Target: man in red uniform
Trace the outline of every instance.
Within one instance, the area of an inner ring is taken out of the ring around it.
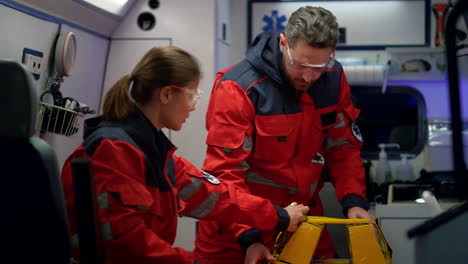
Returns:
[[[289,19],[285,32],[265,32],[256,37],[242,62],[218,73],[211,95],[207,116],[207,155],[203,168],[220,179],[234,183],[240,190],[272,200],[273,204],[284,206],[294,202],[310,205],[310,215],[323,215],[323,208],[318,194],[324,182],[320,177],[322,168],[326,164],[338,198],[348,218],[376,219],[367,212],[369,204],[365,196],[365,176],[360,153],[362,137],[355,123],[360,111],[352,105],[350,89],[340,64],[333,59],[338,38],[338,27],[335,17],[326,9],[314,7],[303,7],[294,12]],[[224,225],[209,221],[200,221],[196,244],[195,256],[201,263],[244,263],[253,263],[262,258],[273,259],[267,249],[272,250],[277,232],[261,231],[245,225]],[[323,234],[314,257],[335,257],[329,234]]]

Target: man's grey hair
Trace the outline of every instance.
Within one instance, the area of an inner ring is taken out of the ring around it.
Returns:
[[[294,47],[297,43],[298,40],[303,40],[309,45],[313,47],[323,48],[328,47],[335,47],[338,41],[338,24],[334,15],[326,9],[319,7],[306,6],[294,11],[289,19],[285,30],[285,34],[288,39],[290,46]]]

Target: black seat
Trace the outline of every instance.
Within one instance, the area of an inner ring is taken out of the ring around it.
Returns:
[[[1,258],[5,260],[11,260],[10,263],[38,263],[59,264],[70,263],[70,242],[68,224],[64,202],[64,198],[56,156],[54,152],[47,143],[34,135],[38,101],[30,73],[20,64],[14,61],[0,59],[0,85],[3,97],[0,104],[0,157],[1,181],[0,185],[1,201],[1,227],[0,238],[2,243]]]

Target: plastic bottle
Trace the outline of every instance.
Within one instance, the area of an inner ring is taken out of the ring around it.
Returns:
[[[400,164],[397,168],[396,173],[396,177],[398,180],[405,181],[413,181],[415,180],[413,168],[409,162],[408,163],[408,158],[413,158],[416,156],[412,154],[401,153],[400,156],[401,156],[401,160]]]
[[[389,182],[393,180],[392,174],[392,170],[387,158],[387,153],[385,152],[385,148],[393,147],[398,148],[399,148],[399,144],[386,144],[382,143],[378,145],[381,150],[380,151],[379,156],[379,160],[376,169],[376,178],[375,176],[376,183],[380,185],[386,182]]]
[[[422,198],[424,199],[428,213],[429,217],[433,217],[443,212],[436,198],[431,191],[427,190],[425,190],[422,194]]]

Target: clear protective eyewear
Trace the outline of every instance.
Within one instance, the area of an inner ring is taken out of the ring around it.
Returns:
[[[335,51],[333,51],[327,63],[319,64],[315,64],[303,63],[296,61],[293,59],[290,51],[289,44],[286,44],[287,55],[288,61],[288,65],[290,65],[293,69],[302,71],[311,70],[315,72],[319,72],[320,73],[326,70],[328,70],[332,69],[335,62]]]
[[[198,90],[194,90],[187,88],[183,87],[174,85],[168,85],[169,87],[177,89],[182,91],[191,95],[190,99],[189,97],[190,102],[193,107],[196,107],[201,97],[202,93],[202,91],[197,89]]]

